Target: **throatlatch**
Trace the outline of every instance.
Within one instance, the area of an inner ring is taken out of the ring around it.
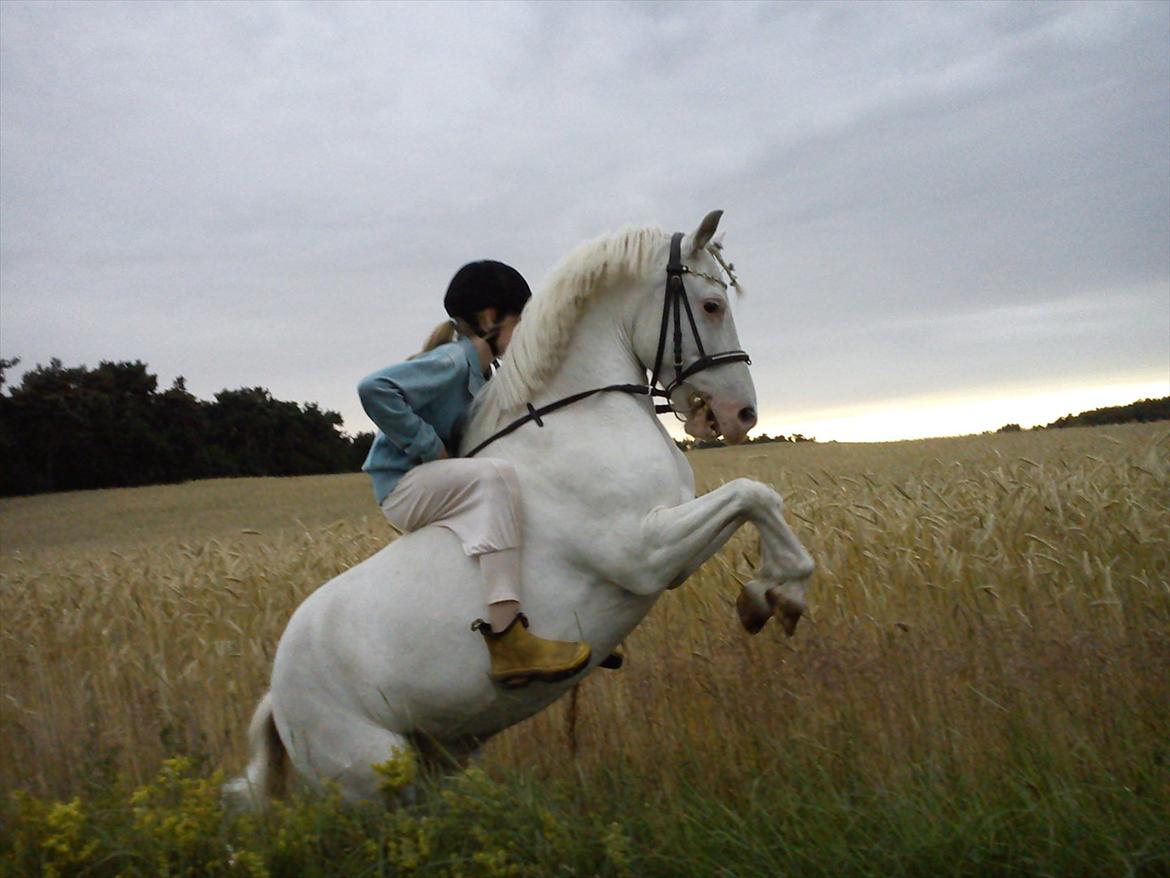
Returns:
[[[471,457],[499,439],[513,432],[528,422],[533,422],[543,428],[542,416],[600,393],[617,392],[665,398],[666,403],[654,405],[657,413],[673,412],[680,419],[685,420],[670,402],[670,396],[689,377],[706,369],[737,362],[751,363],[749,355],[741,349],[709,354],[705,353],[682,275],[695,273],[681,261],[682,232],[675,232],[671,238],[663,310],[655,361],[648,384],[617,384],[585,390],[537,408],[528,402],[528,412],[482,442],[464,456]],[[684,309],[699,356],[685,368],[682,362],[682,347],[683,337],[681,315]],[[673,313],[673,358],[674,380],[660,388],[662,367]]]

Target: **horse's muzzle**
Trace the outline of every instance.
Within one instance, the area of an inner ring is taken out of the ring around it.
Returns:
[[[727,444],[734,445],[740,444],[746,439],[749,432],[756,424],[758,420],[755,405],[746,405],[741,401],[732,401],[727,402],[715,401],[709,403],[717,425],[717,429]]]

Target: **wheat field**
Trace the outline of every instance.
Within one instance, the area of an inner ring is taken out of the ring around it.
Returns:
[[[517,832],[508,870],[468,854],[459,870],[426,857],[414,865],[418,874],[549,874],[553,862],[566,874],[1162,874],[1170,865],[1164,830],[1170,817],[1170,425],[1156,423],[881,444],[780,444],[691,452],[700,492],[744,474],[772,484],[785,498],[789,520],[819,565],[810,590],[810,613],[790,640],[773,623],[754,639],[738,628],[732,602],[757,557],[756,534],[746,527],[681,589],[667,594],[627,642],[628,664],[620,672],[596,672],[554,708],[490,741],[481,765],[517,814],[535,800],[545,814],[589,808],[605,816],[592,840],[549,853],[512,823],[494,828],[493,839]],[[146,784],[177,754],[232,773],[244,762],[244,733],[284,623],[307,593],[392,539],[362,475],[232,481],[0,500],[0,785],[46,801],[65,800],[101,786]],[[294,874],[344,874],[302,864]],[[13,841],[25,864],[34,853]]]

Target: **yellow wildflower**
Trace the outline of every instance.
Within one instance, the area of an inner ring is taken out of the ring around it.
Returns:
[[[372,768],[379,778],[379,790],[389,798],[394,796],[415,782],[418,774],[418,763],[413,751],[406,749],[396,750],[385,762],[373,764]]]

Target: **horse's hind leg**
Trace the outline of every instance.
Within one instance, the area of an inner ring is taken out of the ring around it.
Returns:
[[[398,780],[407,781],[418,765],[417,754],[406,736],[386,729],[353,714],[337,713],[331,716],[327,727],[313,735],[312,750],[304,753],[311,766],[311,774],[318,783],[336,784],[345,800],[356,802],[374,802],[389,803],[395,798],[411,796],[410,783],[399,789]],[[387,767],[381,772],[374,769],[376,765]],[[398,760],[397,766],[390,760]]]

